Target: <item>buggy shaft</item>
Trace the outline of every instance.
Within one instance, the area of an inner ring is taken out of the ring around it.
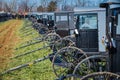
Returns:
[[[20,54],[12,58],[11,59],[20,57],[25,55],[30,54],[37,51],[41,50],[45,48],[49,47],[51,46],[44,46],[44,47],[33,50],[22,54]]]
[[[34,62],[29,62],[25,64],[20,65],[16,67],[14,67],[5,71],[1,74],[0,75],[3,75],[10,72],[20,69],[25,67],[30,66],[37,63],[45,60],[50,58],[51,57],[55,56],[53,55],[49,55],[42,58],[39,58],[39,59],[32,61]]]
[[[19,49],[32,45],[42,42],[43,40],[42,39],[40,40],[35,42],[25,45],[22,46],[18,48],[16,48],[16,50]]]

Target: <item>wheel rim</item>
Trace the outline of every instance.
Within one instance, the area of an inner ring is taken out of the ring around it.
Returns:
[[[87,56],[82,50],[75,47],[66,47],[61,49],[54,55],[53,59],[52,63],[53,61],[53,69],[56,76],[59,77],[67,74],[71,74],[73,71],[78,62],[87,57]]]
[[[91,56],[84,59],[82,61],[78,63],[73,72],[73,74],[80,75],[78,76],[82,76],[95,72],[103,71],[107,71],[110,69],[108,67],[109,63],[108,65],[108,60],[106,59],[109,59],[105,56],[99,55],[93,55],[95,56]]]
[[[60,39],[62,38],[57,34],[55,33],[49,33],[49,34],[45,36],[44,40],[47,45],[51,45],[55,43],[55,41],[59,40]]]
[[[54,46],[56,50],[57,51],[64,47],[75,46],[75,44],[72,40],[64,38],[61,38],[61,39],[55,42],[54,45]]]
[[[96,73],[89,74],[87,75],[82,77],[81,80],[120,80],[120,75],[114,73],[108,72],[94,72]]]

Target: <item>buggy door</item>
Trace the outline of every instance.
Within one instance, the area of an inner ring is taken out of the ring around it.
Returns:
[[[113,27],[117,28],[114,30],[113,31],[117,30],[116,31],[116,39],[115,37],[116,41],[117,53],[113,55],[116,55],[114,56],[113,57],[113,62],[111,62],[115,65],[113,66],[112,67],[114,72],[120,72],[120,8],[117,10],[112,11],[117,14],[113,16],[116,16],[116,19],[114,23],[112,24],[117,24],[117,27],[113,26]]]
[[[98,29],[97,25],[98,27],[97,14],[79,14],[81,15],[77,15],[77,20],[76,27],[79,31],[79,35],[76,39],[78,40],[76,40],[77,42],[77,46],[83,50],[87,52],[97,52],[98,50]]]
[[[64,12],[56,12],[55,15],[55,21],[56,33],[60,35],[62,37],[64,37],[72,34],[72,32],[74,29],[74,21],[73,20],[74,16],[73,12],[66,11]]]

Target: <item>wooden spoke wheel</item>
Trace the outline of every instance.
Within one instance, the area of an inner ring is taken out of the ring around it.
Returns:
[[[91,56],[84,59],[78,63],[73,72],[73,74],[80,75],[78,76],[83,76],[94,72],[107,71],[109,70],[109,66],[108,68],[109,64],[107,56],[97,55],[93,55],[95,56]]]
[[[114,73],[108,72],[97,72],[93,73],[83,76],[80,80],[120,80],[120,75]]]
[[[73,73],[73,71],[75,67],[78,63],[79,62],[83,59],[87,57],[86,53],[84,53],[81,49],[74,47],[65,47],[61,49],[54,55],[52,62],[53,62],[53,69],[56,76],[58,77]]]
[[[57,51],[64,47],[75,46],[75,44],[72,40],[65,38],[61,38],[61,39],[57,41],[54,43],[54,48],[52,49]]]
[[[55,43],[57,40],[61,39],[61,38],[58,34],[54,33],[50,33],[44,37],[44,40],[47,45],[51,45]]]
[[[66,76],[62,76],[57,80],[80,80],[80,77],[75,75],[70,74]]]

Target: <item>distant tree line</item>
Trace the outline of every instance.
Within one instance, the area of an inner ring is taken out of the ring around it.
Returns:
[[[41,12],[50,12],[58,10],[67,11],[71,11],[75,8],[73,7],[85,7],[94,6],[98,6],[99,4],[99,3],[108,1],[106,0],[37,0],[39,1],[33,0],[0,0],[0,11],[12,12],[13,13],[17,12],[22,14],[26,12],[38,11]]]
[[[40,0],[41,4],[38,6],[37,11],[43,11],[41,12],[48,11],[53,11],[58,10],[67,11],[71,11],[75,8],[73,7],[86,7],[99,6],[99,4],[103,2],[107,2],[109,0]]]
[[[49,12],[56,11],[57,7],[57,1],[53,1],[49,2],[47,6],[45,5],[41,5],[37,7],[37,11],[42,12],[47,12],[45,11]]]

